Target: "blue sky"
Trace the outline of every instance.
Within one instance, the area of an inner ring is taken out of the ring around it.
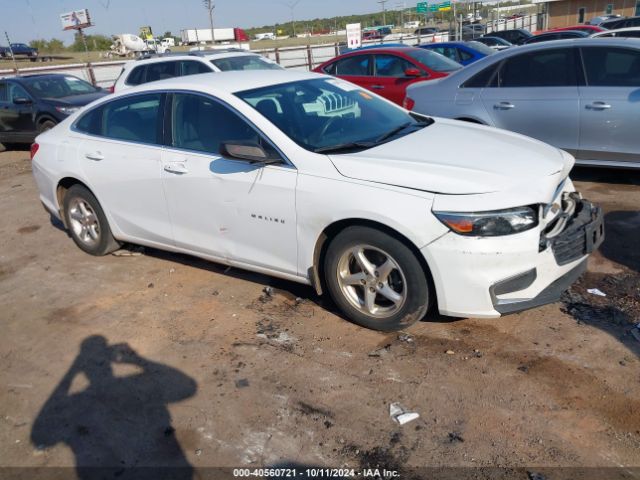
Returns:
[[[59,18],[60,13],[83,8],[89,9],[95,27],[88,29],[87,33],[117,34],[122,33],[138,33],[140,26],[151,25],[155,34],[161,34],[168,30],[178,36],[181,29],[208,26],[207,12],[201,0],[0,0],[0,45],[5,44],[4,31],[8,32],[13,42],[24,42],[37,38],[59,38],[68,43],[72,40],[72,34],[61,30]],[[290,17],[290,9],[285,5],[293,0],[215,0],[215,24],[220,27],[249,27],[288,21]],[[376,0],[300,0],[294,11],[297,20],[374,12],[381,9]],[[391,9],[404,2],[397,0],[388,0],[387,9]],[[407,7],[415,2],[406,2]]]

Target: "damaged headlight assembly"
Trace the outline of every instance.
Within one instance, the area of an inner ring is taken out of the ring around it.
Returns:
[[[480,212],[465,213],[455,212],[432,212],[440,221],[454,232],[461,235],[470,236],[482,236],[487,237],[508,235],[522,232],[533,228],[538,225],[538,217],[537,210],[531,207],[519,207],[510,209]]]

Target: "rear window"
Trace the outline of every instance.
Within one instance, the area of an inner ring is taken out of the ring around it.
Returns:
[[[597,47],[591,47],[587,48],[583,48],[582,51],[588,86],[636,87],[640,86],[640,52],[631,49],[619,48]]]
[[[265,59],[257,55],[242,55],[244,56],[228,57],[211,60],[212,64],[222,71],[232,71],[255,70],[279,70],[283,68],[277,64]]]
[[[466,43],[469,47],[485,55],[491,55],[497,52],[493,49],[484,44],[477,41],[470,41]]]
[[[460,69],[462,66],[456,62],[447,58],[441,54],[424,49],[415,48],[417,49],[408,48],[402,52],[434,71],[441,72],[451,72]]]

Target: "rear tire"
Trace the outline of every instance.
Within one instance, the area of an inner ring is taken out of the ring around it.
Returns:
[[[69,188],[64,198],[64,210],[65,222],[72,238],[79,248],[89,254],[96,256],[102,256],[110,253],[120,248],[120,244],[113,237],[104,212],[94,195],[84,186],[76,184]]]
[[[333,300],[341,310],[352,322],[367,328],[383,331],[396,331],[407,327],[424,317],[430,306],[432,295],[430,282],[414,252],[400,240],[391,235],[370,227],[353,226],[345,229],[334,238],[329,245],[324,260],[324,274],[326,285]]]

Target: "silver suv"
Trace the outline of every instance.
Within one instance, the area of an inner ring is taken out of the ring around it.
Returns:
[[[210,51],[198,51],[178,54],[145,56],[127,63],[123,68],[112,90],[116,92],[139,85],[159,80],[182,76],[204,73],[240,70],[264,70],[283,69],[280,65],[258,54],[235,48]]]

